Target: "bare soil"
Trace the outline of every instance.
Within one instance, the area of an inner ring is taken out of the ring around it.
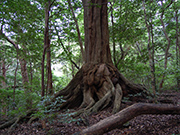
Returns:
[[[56,113],[56,115],[46,119],[42,121],[38,120],[29,125],[28,126],[27,122],[23,122],[19,124],[9,132],[8,133],[8,129],[6,129],[0,130],[0,135],[55,135],[70,135],[79,131],[87,127],[92,125],[105,118],[112,115],[112,107],[110,107],[106,109],[95,114],[88,116],[83,115],[83,116],[77,118],[73,118],[69,117],[68,116],[70,112],[74,112],[71,109],[68,114],[66,110],[66,112],[60,112]],[[120,127],[105,134],[103,135],[179,135],[180,133],[180,115],[142,115],[133,119],[127,123],[122,127]],[[157,99],[157,103],[164,103],[169,104],[180,105],[180,91],[167,91],[160,94]],[[125,101],[122,105],[122,109],[134,103],[134,102]],[[141,101],[140,99],[140,102],[152,102],[152,100],[145,100]]]

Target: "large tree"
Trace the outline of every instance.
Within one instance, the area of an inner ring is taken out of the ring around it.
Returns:
[[[61,108],[72,107],[78,107],[82,108],[79,112],[86,110],[87,113],[92,113],[104,108],[110,104],[113,104],[113,112],[119,111],[122,97],[122,95],[126,95],[129,93],[135,93],[142,92],[146,94],[145,88],[141,85],[134,84],[127,80],[116,68],[113,64],[111,57],[109,42],[108,21],[107,4],[108,4],[107,0],[83,0],[84,14],[84,19],[85,41],[85,53],[84,57],[85,62],[81,69],[77,73],[70,83],[64,89],[60,91],[55,94],[55,98],[61,95],[63,95],[66,102],[61,105]]]
[[[87,114],[98,111],[106,107],[111,104],[113,105],[113,112],[116,112],[120,110],[122,96],[125,96],[129,94],[134,94],[140,92],[147,94],[145,89],[142,85],[134,84],[127,80],[118,70],[114,65],[111,58],[109,39],[108,27],[107,0],[83,0],[84,14],[85,41],[85,50],[80,52],[85,52],[83,56],[84,63],[77,73],[71,81],[66,87],[55,94],[53,100],[57,97],[62,96],[67,101],[61,104],[60,108],[70,108],[77,107],[81,108],[78,114],[84,112]],[[91,127],[81,131],[82,134],[94,133],[94,134],[106,132],[117,127],[119,125],[121,125],[136,116],[143,114],[173,114],[179,114],[180,107],[178,107],[163,105],[140,104],[136,104],[121,111],[115,115],[102,121]],[[14,126],[22,119],[29,117],[33,113],[37,112],[36,108],[28,111],[26,113],[5,123],[0,125],[0,129],[12,125],[10,129]],[[15,44],[6,38],[6,39],[15,46],[17,45]],[[62,43],[63,49],[65,48]],[[33,117],[30,121],[34,120]],[[58,37],[60,41],[60,37]]]

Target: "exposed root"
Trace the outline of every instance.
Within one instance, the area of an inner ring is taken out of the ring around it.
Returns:
[[[140,85],[134,84],[129,81],[121,74],[119,72],[113,65],[104,63],[98,63],[100,64],[94,63],[87,63],[82,66],[82,67],[68,85],[62,90],[61,90],[54,95],[54,98],[52,98],[51,102],[46,103],[47,106],[56,100],[57,97],[62,96],[66,102],[61,103],[60,109],[69,108],[73,108],[77,107],[80,108],[75,115],[76,116],[82,114],[90,114],[98,112],[98,111],[103,109],[109,105],[113,104],[113,113],[119,112],[121,105],[122,96],[126,96],[129,94],[136,94],[142,92],[144,97],[148,95],[146,90],[144,86]],[[33,113],[33,110],[29,110],[26,115],[21,116],[17,118],[15,118],[7,122],[2,125],[0,125],[0,129],[4,128],[9,127],[11,126],[10,130],[20,121],[26,117]],[[33,118],[28,122],[30,123]]]
[[[19,122],[25,118],[26,118],[36,111],[38,110],[35,109],[31,109],[33,110],[29,110],[26,112],[27,113],[14,118],[13,119],[6,122],[1,125],[0,124],[0,129],[4,129],[5,128],[10,127],[9,132],[10,132],[12,128],[14,128],[17,124]]]
[[[11,126],[8,131],[9,132],[11,132],[12,128],[14,128],[20,120],[22,116],[19,116],[16,120]]]
[[[87,91],[85,88],[83,91],[83,101],[80,107],[80,108],[84,108],[88,109],[94,105],[95,101],[93,98],[93,96],[92,89],[94,88],[90,89],[92,88],[87,88]]]
[[[0,129],[3,129],[11,126],[12,125],[16,122],[17,118],[13,118],[12,120],[6,122],[1,125],[0,124]]]
[[[31,117],[27,124],[29,125],[35,120],[39,118],[38,116],[33,116],[35,117]]]
[[[58,96],[63,96],[66,101],[66,102],[61,105],[60,107],[61,109],[66,108],[71,108],[78,107],[81,109],[75,114],[78,115],[82,113],[88,113],[88,114],[96,112],[106,107],[110,104],[113,104],[113,113],[119,112],[121,105],[122,96],[125,96],[129,94],[134,94],[145,91],[143,96],[146,96],[146,88],[141,85],[134,84],[129,81],[121,74],[119,72],[114,66],[110,64],[100,63],[98,64],[88,63],[82,66],[82,67],[72,80],[68,85],[67,87],[55,94],[55,98]]]
[[[123,94],[121,86],[118,84],[116,84],[115,94],[115,98],[113,106],[113,113],[117,113],[120,109],[121,105],[121,102]]]
[[[102,109],[103,109],[110,103],[112,94],[110,90],[109,92],[106,93],[104,97],[97,102],[96,101],[95,105],[86,111],[84,112],[89,115],[90,114],[95,113]]]
[[[75,114],[74,116],[81,115],[87,115],[98,112],[99,111],[112,104],[113,106],[113,113],[117,113],[120,109],[121,105],[122,96],[126,96],[129,94],[134,94],[142,92],[145,98],[148,94],[144,86],[136,84],[134,84],[129,81],[112,65],[103,63],[96,64],[90,63],[88,63],[82,66],[82,67],[68,85],[62,90],[56,93],[50,102],[46,104],[47,106],[53,102],[54,102],[57,97],[62,96],[66,101],[61,104],[60,109],[69,108],[73,108],[77,107],[80,108]],[[7,128],[5,127],[10,127],[9,132],[14,126],[15,128],[16,124],[31,114],[34,113],[34,110],[29,110],[25,115],[15,118],[1,125],[0,124],[0,129]],[[29,124],[30,122],[35,119],[33,118],[29,120]]]

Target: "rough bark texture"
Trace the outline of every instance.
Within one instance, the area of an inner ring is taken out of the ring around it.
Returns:
[[[53,87],[52,82],[53,84],[52,80],[52,76],[51,63],[51,47],[50,42],[49,27],[48,28],[49,20],[49,14],[51,6],[51,4],[52,4],[50,0],[47,2],[46,13],[46,22],[44,22],[48,24],[46,24],[45,37],[45,41],[46,39],[45,43],[47,46],[47,94],[49,95],[53,95]]]
[[[138,103],[124,109],[116,114],[113,115],[95,124],[90,127],[87,128],[83,130],[78,133],[75,134],[78,135],[100,135],[107,132],[112,130],[116,128],[120,128],[122,125],[135,117],[139,115],[146,114],[180,114],[180,106],[176,106],[164,104],[165,105],[161,104],[162,105],[144,103]]]
[[[109,38],[108,23],[107,4],[107,0],[98,0],[92,1],[94,0],[89,1],[87,0],[83,0],[84,10],[84,24],[86,28],[85,29],[85,53],[86,51],[85,61],[86,63],[90,62],[95,63],[112,63],[111,55],[109,45]]]
[[[81,108],[80,113],[85,111],[88,115],[89,114],[96,112],[112,104],[113,106],[113,112],[115,113],[119,111],[120,110],[121,100],[122,96],[127,96],[127,94],[131,94],[142,93],[142,96],[146,97],[148,95],[146,90],[143,86],[138,84],[134,84],[128,81],[113,65],[101,63],[99,64],[86,63],[82,67],[68,85],[62,90],[56,93],[52,101],[57,97],[59,96],[63,96],[66,101],[66,102],[61,105],[60,107],[61,109],[66,108],[72,108],[77,107]]]

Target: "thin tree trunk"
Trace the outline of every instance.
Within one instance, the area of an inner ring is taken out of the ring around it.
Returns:
[[[51,63],[51,54],[50,50],[51,52],[50,47],[49,45],[47,52],[47,73],[48,71],[47,76],[48,74],[47,83],[47,90],[49,95],[53,95],[53,89],[52,80],[52,76]]]
[[[48,23],[48,24],[46,24],[47,26],[46,36],[45,38],[47,39],[44,39],[48,41],[46,41],[47,45],[47,77],[48,75],[47,80],[47,92],[49,95],[53,95],[54,94],[53,92],[52,77],[51,62],[51,54],[50,39],[49,32],[49,14],[51,6],[51,1],[49,0],[47,6],[48,4],[47,10],[46,8],[46,13],[47,19],[46,17],[47,21],[46,19],[47,22],[44,23]]]
[[[29,80],[27,68],[27,63],[25,59],[24,58],[20,58],[20,62],[19,60],[20,64],[22,77],[23,86],[25,90],[25,96],[27,97],[26,102],[26,107],[27,109],[31,109],[32,107],[32,97],[30,95],[31,91],[32,92],[29,86]]]
[[[49,31],[49,14],[51,3],[51,1],[47,1],[49,2],[46,2],[45,7],[46,5],[45,10],[45,23],[44,38],[44,44],[43,55],[42,60],[41,75],[41,80],[42,78],[41,85],[42,90],[41,93],[42,98],[45,94],[45,89],[44,74],[44,65],[46,50],[47,52],[47,77],[48,75],[47,80],[47,86],[46,93],[53,95],[51,94],[53,94],[52,89],[52,78],[51,65],[51,61],[50,46]]]
[[[84,50],[82,40],[80,33],[80,31],[78,23],[74,12],[73,8],[71,4],[71,2],[72,1],[68,0],[68,3],[72,13],[72,15],[76,25],[76,29],[78,34],[78,38],[80,46],[80,48],[82,56],[83,62],[85,61],[84,52]]]
[[[8,69],[10,65],[9,63],[6,67],[6,65],[5,58],[2,58],[1,60],[2,66],[1,64],[2,68],[2,78],[3,76],[2,84],[2,88],[6,89],[4,88],[8,87],[6,85],[6,72]],[[3,41],[2,46],[4,46],[4,42]],[[0,69],[1,71],[1,67]]]
[[[154,96],[155,94],[156,96],[156,88],[155,73],[154,58],[154,48],[153,37],[153,33],[152,24],[148,24],[147,16],[146,13],[145,2],[143,1],[144,12],[145,22],[148,33],[148,47],[147,45],[148,50],[149,60],[149,64],[151,72],[151,84]],[[148,22],[151,23],[153,22]]]
[[[31,92],[29,88],[28,87],[29,81],[27,68],[26,63],[27,63],[25,59],[20,56],[19,58],[21,69],[22,80],[24,89],[25,89],[25,93],[26,97],[28,97],[26,101],[26,105],[27,109],[31,108],[32,106],[32,100],[30,96],[29,98],[29,93]],[[6,36],[1,30],[1,33],[7,41],[13,45],[16,49],[18,55],[19,48],[18,44],[17,44]],[[25,49],[26,50],[24,46],[22,46],[24,53],[26,53]]]
[[[5,82],[6,78],[6,71],[7,71],[5,66],[5,62],[4,58],[1,60],[2,64],[2,77],[3,75],[2,84],[2,88],[5,89],[6,89],[6,80]],[[5,102],[1,99],[1,100],[3,107],[2,108],[3,118],[6,118],[7,116],[7,103]],[[0,70],[1,70],[1,69],[0,68]]]
[[[33,75],[32,62],[30,59],[30,84],[32,87],[33,83],[32,85]],[[29,57],[30,55],[30,53],[28,52]]]
[[[171,1],[164,10],[163,8],[162,10],[162,11],[160,19],[162,26],[163,31],[165,35],[165,37],[168,43],[165,51],[165,56],[164,67],[165,71],[167,69],[168,57],[168,53],[170,46],[171,42],[167,32],[166,33],[165,25],[163,20],[165,9],[169,8],[169,7],[173,2],[173,0],[171,0]],[[162,80],[161,80],[159,88],[162,89],[164,81],[165,74],[163,74]],[[163,1],[161,1],[162,7],[163,7]]]
[[[154,42],[154,38],[153,34],[154,36],[153,32],[152,19],[151,21],[150,28],[151,32],[151,36],[152,48],[152,61],[151,65],[152,63],[151,67],[152,65],[151,74],[152,74],[151,83],[154,95],[155,95],[157,90],[156,83],[155,67],[155,62],[154,57],[155,51],[154,44],[155,46]]]
[[[16,83],[17,73],[19,63],[17,58],[17,65],[15,71],[14,78],[14,82],[13,95],[13,102],[14,106],[13,104],[13,110],[15,110],[15,96],[16,92],[15,94]],[[17,54],[17,56],[18,56],[18,55]]]
[[[20,62],[21,68],[22,78],[24,79],[22,79],[24,86],[24,87],[28,87],[27,86],[29,82],[28,74],[27,69],[27,65],[26,67],[27,63],[26,60],[23,58],[21,58]]]
[[[60,36],[58,35],[58,31],[55,26],[55,30],[58,37],[58,42],[59,40],[60,44],[62,47],[67,56],[67,57],[74,66],[78,69],[81,69],[79,67],[72,59],[69,55],[69,53],[67,49],[65,47],[62,41],[61,40]]]
[[[2,88],[4,88],[5,90],[6,86],[6,81],[5,83],[6,77],[6,70],[7,72],[5,65],[5,60],[4,59],[0,60],[2,61],[2,74],[3,78],[2,83]]]
[[[176,61],[177,69],[180,68],[180,57],[179,59],[180,55],[180,51],[179,36],[179,30],[178,15],[178,10],[176,10],[175,13],[176,27]],[[180,76],[179,76],[176,78],[177,82],[177,88],[180,89]]]
[[[44,64],[45,58],[46,46],[44,46],[43,53],[43,55],[41,65],[41,97],[44,97],[45,93],[45,89],[44,78]]]
[[[111,9],[110,7],[111,13],[111,18],[112,30],[112,34],[113,48],[113,59],[115,67],[117,68],[116,55],[116,47],[115,40],[115,36],[114,32],[115,34],[114,30],[115,32],[114,27],[114,22],[113,9],[113,5],[114,4],[110,3],[111,5]]]

